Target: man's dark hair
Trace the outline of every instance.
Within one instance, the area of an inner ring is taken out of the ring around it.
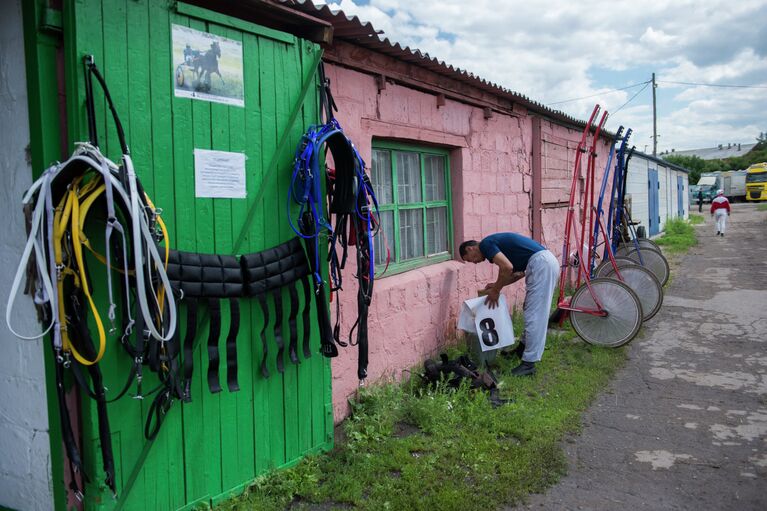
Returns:
[[[459,249],[459,254],[462,259],[463,259],[466,254],[466,248],[470,246],[475,246],[479,243],[475,240],[468,240],[460,244]]]

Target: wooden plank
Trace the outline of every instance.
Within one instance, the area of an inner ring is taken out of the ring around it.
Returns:
[[[82,455],[85,463],[85,467],[94,482],[103,481],[103,471],[99,462],[100,456],[98,445],[98,427],[96,410],[85,397],[80,419],[80,426],[82,430]],[[87,0],[79,0],[74,7],[78,11],[88,12],[81,18],[75,16],[75,39],[77,46],[86,48],[88,52],[99,58],[99,62],[103,62],[103,45],[101,11],[88,11]],[[84,104],[85,92],[81,71],[78,76],[72,75],[74,83],[78,84],[77,91],[70,99],[71,103],[68,113],[73,119],[70,129],[70,139],[80,139],[87,138],[87,128],[80,132],[77,128],[85,128],[85,109],[80,106]],[[99,492],[97,484],[85,484],[85,503],[93,509],[99,502],[93,498]],[[97,101],[95,105],[97,114],[102,114],[96,118],[101,122],[99,127],[103,128],[103,101]],[[82,62],[75,53],[70,60],[72,66],[82,70]],[[121,485],[121,477],[116,475],[116,483]]]
[[[236,395],[229,392],[226,382],[226,339],[231,323],[231,314],[228,300],[221,299],[220,303],[221,307],[221,333],[218,340],[219,350],[219,381],[223,390],[210,399],[218,405],[218,424],[211,424],[212,429],[218,426],[218,438],[221,478],[220,489],[211,488],[211,495],[218,495],[238,483],[237,470],[239,452],[237,428],[236,405]],[[232,199],[220,199],[212,199],[215,241],[209,252],[220,254],[231,254],[232,246]],[[243,110],[239,107],[233,107],[218,103],[211,103],[211,131],[212,149],[222,151],[230,151],[229,113],[231,109]],[[217,35],[231,38],[231,34],[222,27],[209,22],[207,31]],[[217,87],[221,82],[217,74],[210,82]]]
[[[300,456],[312,447],[312,390],[314,386],[314,369],[320,357],[319,350],[312,349],[312,356],[308,358],[304,357],[303,350],[303,339],[299,336],[300,341],[298,349],[301,364],[298,368],[297,387],[297,403],[299,414],[298,430],[299,434],[297,450]],[[310,57],[304,58],[312,47],[309,43],[301,42],[300,51],[295,54],[292,60],[294,76],[301,77],[306,76],[311,69],[307,69],[314,64]],[[316,100],[313,96],[306,99],[302,112],[302,132],[308,125],[320,123]],[[300,286],[301,308],[307,307],[311,308],[311,302],[304,304],[302,284]],[[302,333],[304,328],[302,315],[299,315],[298,326],[298,332]],[[310,315],[309,332],[315,330],[316,320],[312,323]],[[297,212],[295,205],[292,209],[294,219]],[[312,290],[310,297],[314,295]]]
[[[186,251],[195,251],[197,247],[197,231],[195,210],[194,159],[193,152],[195,145],[193,134],[196,118],[193,111],[193,104],[201,102],[177,97],[171,92],[174,167],[173,180],[175,193],[176,233],[175,248]],[[207,440],[204,435],[202,393],[206,391],[202,362],[199,348],[193,355],[194,369],[191,385],[192,402],[182,404],[182,409],[185,497],[185,503],[197,502],[208,497],[206,465],[199,462],[199,457],[206,455],[202,447]],[[172,35],[172,25],[189,26],[189,21],[186,17],[170,14],[171,27],[169,31]],[[182,301],[180,305],[179,326],[183,335],[186,331],[186,304]]]
[[[173,88],[172,61],[169,42],[171,37],[169,13],[167,9],[150,0],[146,0],[147,20],[149,55],[150,108],[152,139],[155,149],[152,153],[152,164],[154,180],[154,191],[152,199],[157,207],[163,209],[162,217],[168,230],[169,236],[168,242],[171,247],[175,246],[177,233],[176,222],[174,179],[172,104]],[[157,491],[167,496],[166,509],[177,509],[185,504],[185,486],[174,482],[184,480],[183,446],[183,416],[181,403],[176,401],[165,421],[161,439],[164,455],[158,461],[165,486]]]
[[[234,396],[235,402],[234,421],[236,425],[237,445],[235,460],[234,481],[226,486],[225,490],[236,487],[255,478],[255,457],[253,413],[253,379],[256,374],[253,362],[253,343],[257,341],[252,329],[252,307],[254,299],[240,299],[240,332],[237,339],[238,377],[240,389]],[[246,153],[246,189],[252,188],[253,177],[249,174],[248,162],[254,157],[246,140],[246,112],[250,109],[258,109],[257,97],[253,98],[248,93],[248,88],[257,90],[258,81],[247,82],[247,69],[258,65],[249,58],[247,42],[256,38],[254,35],[230,29],[227,32],[230,38],[241,40],[243,44],[243,73],[245,100],[245,108],[230,107],[229,123],[230,151]],[[232,241],[247,211],[247,200],[231,200],[231,227],[228,254],[233,250]],[[242,248],[250,253],[251,247],[249,242]]]
[[[215,495],[221,492],[221,458],[219,428],[220,421],[219,396],[210,393],[207,383],[208,360],[206,347],[207,329],[200,333],[203,337],[195,356],[196,372],[199,377],[200,386],[194,399],[203,407],[195,419],[202,424],[202,444],[187,444],[188,449],[195,449],[192,457],[193,463],[201,463],[200,452],[202,452],[205,468],[205,494]],[[214,220],[213,199],[194,198],[194,207],[196,242],[196,251],[202,253],[215,253],[215,238],[216,232]],[[192,129],[195,149],[212,149],[211,138],[211,103],[192,99],[193,124]],[[207,31],[206,23],[191,19],[189,23],[190,28],[202,31]],[[194,180],[194,164],[190,169],[190,179]]]
[[[126,76],[125,82],[121,82],[124,93],[120,95],[127,99],[125,111],[128,115],[119,114],[126,132],[126,141],[130,149],[136,173],[146,191],[152,196],[154,191],[154,169],[151,164],[153,152],[149,87],[150,83],[149,65],[148,16],[147,8],[135,2],[120,6],[125,13],[123,32],[131,43],[126,49],[127,59],[125,64]],[[127,502],[133,507],[138,508],[142,506],[146,509],[168,507],[167,499],[165,458],[167,450],[167,443],[161,440],[147,458],[138,481],[143,482],[143,488],[139,486],[133,489]],[[134,443],[140,445],[147,440],[138,431],[126,432],[126,439],[131,439],[126,448]],[[146,421],[149,414],[150,400],[140,401],[141,415],[141,422]],[[159,379],[150,371],[146,371],[147,375],[145,383],[150,389],[159,384]],[[171,426],[169,421],[163,425],[162,435],[167,434]]]
[[[285,424],[285,437],[286,461],[292,461],[300,456],[299,423],[303,418],[299,415],[298,398],[298,368],[290,361],[289,352],[290,329],[286,320],[284,327],[285,351],[284,361],[285,371],[283,385]],[[277,123],[280,134],[286,130],[284,117],[292,111],[296,102],[300,100],[301,74],[297,72],[296,61],[300,59],[300,53],[295,51],[296,47],[277,45],[276,50],[278,56],[278,83],[282,83],[282,94],[278,95],[278,107],[283,112],[282,121]],[[302,123],[296,122],[288,131],[290,140],[278,161],[276,187],[277,200],[285,205],[287,191],[290,185],[290,156],[303,133]],[[294,236],[286,217],[286,212],[280,215],[280,231],[282,235],[281,241]],[[283,302],[285,306],[284,318],[288,319],[290,312],[290,299],[287,289],[283,289]]]
[[[269,464],[272,469],[285,463],[285,418],[283,404],[283,375],[277,371],[275,355],[276,351],[273,328],[275,315],[274,303],[270,297],[268,301],[270,310],[270,325],[267,329],[267,342],[270,346],[267,366],[270,376],[267,381],[269,431],[270,453]],[[279,132],[278,117],[281,113],[278,108],[278,81],[275,76],[278,71],[278,62],[275,54],[277,43],[262,38],[260,46],[260,74],[262,121],[262,152],[269,159],[276,149]],[[281,210],[277,195],[272,189],[263,195],[263,213],[274,219],[274,213]],[[280,243],[282,237],[277,219],[269,223],[274,227],[266,229],[265,236],[266,247],[271,247]],[[274,172],[274,169],[266,168],[263,173]]]
[[[124,129],[126,140],[131,140],[130,115],[128,104],[129,77],[127,55],[127,33],[125,24],[126,14],[126,0],[109,0],[101,4],[103,24],[104,64],[101,69],[103,75],[110,88],[110,92],[123,89],[125,94],[112,94],[112,98]],[[102,149],[114,162],[119,162],[122,154],[116,130],[110,112],[107,112],[107,116],[105,129],[100,132],[100,139],[105,139]],[[98,9],[97,5],[94,1],[94,9]],[[94,82],[94,88],[99,87]]]
[[[262,144],[262,120],[261,73],[263,53],[261,46],[269,43],[259,37],[251,36],[244,39],[244,52],[248,64],[244,71],[246,102],[245,133],[248,151],[248,201],[242,211],[238,211],[239,222],[244,222],[249,208],[248,203],[252,201],[264,177],[269,171],[265,167],[270,156],[264,152]],[[271,426],[268,413],[268,384],[261,374],[260,368],[263,352],[260,334],[264,318],[257,300],[250,300],[249,307],[251,311],[251,336],[250,341],[252,352],[251,370],[252,374],[253,407],[251,414],[253,426],[255,457],[254,461],[255,475],[259,475],[270,469],[271,449],[270,436]],[[266,217],[263,205],[259,205],[256,218],[246,236],[244,246],[248,247],[248,252],[256,252],[266,248]]]

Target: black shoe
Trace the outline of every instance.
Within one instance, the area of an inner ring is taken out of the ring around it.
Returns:
[[[536,370],[535,366],[535,362],[522,361],[516,368],[512,369],[511,374],[514,376],[530,376],[535,374]]]
[[[724,233],[719,234],[723,237],[724,237]]]
[[[717,231],[716,235],[719,235],[717,236],[721,235],[720,231]]]

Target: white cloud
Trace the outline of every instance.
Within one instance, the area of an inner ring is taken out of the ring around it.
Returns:
[[[767,19],[767,4],[762,0],[723,1],[663,0],[648,2],[589,0],[551,0],[545,4],[523,0],[475,0],[469,3],[464,0],[371,0],[365,5],[357,5],[354,0],[342,0],[334,5],[384,31],[387,38],[423,52],[543,103],[547,103],[605,92],[649,79],[653,70],[660,80],[711,83],[767,85],[767,52],[764,31],[756,21]],[[753,113],[767,111],[767,89],[684,88],[661,83],[659,89],[659,148],[678,149],[712,146],[725,141],[749,142],[767,126],[756,126]],[[607,127],[615,130],[620,123],[634,127],[638,147],[642,150],[651,133],[651,91],[649,87],[613,118]],[[612,111],[624,104],[640,88],[634,88],[597,97],[553,106],[579,118],[587,117],[596,101]]]

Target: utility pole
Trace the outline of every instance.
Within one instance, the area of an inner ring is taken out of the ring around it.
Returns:
[[[652,76],[652,88],[653,110],[653,157],[657,157],[657,128],[656,105],[656,90],[657,86],[655,78],[655,74],[653,71]]]

